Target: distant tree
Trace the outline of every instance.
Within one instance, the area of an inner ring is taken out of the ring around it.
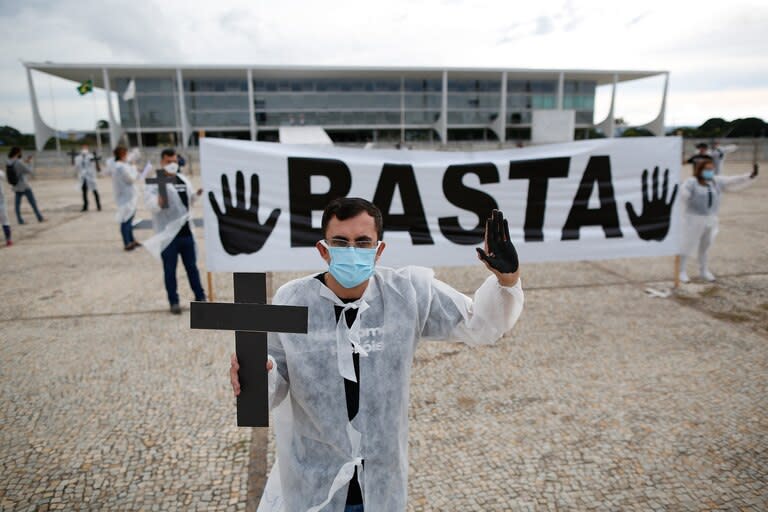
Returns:
[[[24,134],[12,127],[8,126],[0,126],[0,146],[19,146],[25,149],[29,149],[34,148],[34,136],[30,134]]]
[[[648,130],[644,128],[635,127],[631,127],[624,130],[621,136],[624,137],[635,137],[654,136],[654,134]]]
[[[97,128],[100,130],[106,130],[109,128],[109,124],[107,120],[102,120],[104,119],[97,121]]]
[[[588,129],[587,138],[590,139],[606,138],[606,135],[599,131],[593,128]]]
[[[697,137],[721,137],[730,130],[732,124],[721,118],[710,118],[697,128]]]
[[[761,118],[749,117],[751,118],[737,119],[731,123],[731,128],[724,136],[731,137],[764,137],[768,135],[768,126]]]

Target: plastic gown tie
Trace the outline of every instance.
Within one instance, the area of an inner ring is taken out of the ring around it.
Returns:
[[[354,302],[349,303],[345,303],[340,299],[327,287],[323,287],[320,294],[342,308],[336,327],[338,371],[341,376],[346,379],[353,382],[357,382],[354,366],[353,354],[358,353],[363,357],[368,357],[368,352],[360,343],[360,322],[361,314],[369,308],[369,304],[362,298]],[[346,311],[357,308],[358,312],[351,326],[347,326],[346,315]]]

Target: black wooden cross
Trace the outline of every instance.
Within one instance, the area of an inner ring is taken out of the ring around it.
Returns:
[[[157,173],[157,178],[149,178],[145,179],[145,183],[150,184],[158,184],[158,189],[159,195],[162,199],[161,208],[168,208],[167,191],[167,184],[173,184],[175,181],[175,175],[172,179],[169,175],[165,170],[159,169],[155,172]]]
[[[307,307],[271,305],[266,305],[266,273],[234,273],[234,304],[220,303],[192,302],[190,309],[190,327],[196,329],[234,330],[236,337],[236,352],[239,365],[239,378],[241,390],[237,400],[237,426],[266,427],[269,423],[267,364],[267,332],[306,333],[308,326],[308,312]]]
[[[65,153],[71,157],[71,163],[74,167],[75,163],[75,157],[81,153],[74,150],[69,151],[71,152]]]
[[[92,158],[94,162],[96,169],[96,171],[100,173],[101,171],[99,161],[103,158],[95,153],[92,153]]]

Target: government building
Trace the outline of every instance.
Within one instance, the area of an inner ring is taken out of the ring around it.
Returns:
[[[490,141],[497,142],[536,141],[553,129],[563,130],[573,139],[586,138],[593,129],[610,137],[614,131],[613,106],[617,83],[668,74],[664,71],[424,68],[276,66],[66,64],[25,62],[29,86],[37,146],[41,148],[57,129],[40,116],[32,71],[71,80],[77,84],[91,81],[93,88],[106,91],[110,140],[115,142],[126,136],[131,145],[154,146],[168,142],[185,147],[197,145],[200,136],[209,136],[267,141],[281,141],[281,128],[302,126],[324,132],[333,143],[432,143],[439,146],[464,141]],[[600,85],[612,85],[611,107],[606,119],[594,120],[595,90]],[[667,87],[666,80],[657,117],[645,127],[656,135],[662,135]],[[650,113],[659,107],[649,105]]]

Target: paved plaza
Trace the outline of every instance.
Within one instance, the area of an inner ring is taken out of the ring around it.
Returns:
[[[560,510],[638,511],[768,510],[768,176],[762,174],[753,188],[725,197],[711,265],[719,280],[713,284],[695,280],[667,298],[647,294],[646,289],[664,290],[672,286],[672,257],[543,264],[521,263],[527,303],[518,326],[495,346],[475,349],[452,343],[423,342],[417,353],[411,386],[409,511],[541,511]],[[80,194],[75,180],[39,179],[32,184],[47,221],[38,225],[28,210],[24,227],[12,223],[16,245],[0,249],[0,510],[253,510],[264,468],[263,432],[237,428],[228,373],[233,334],[190,330],[188,306],[180,317],[168,313],[160,263],[143,250],[123,252],[108,178],[99,179],[105,211],[80,213]],[[470,268],[438,269],[438,277],[470,294],[488,274],[480,264]],[[231,274],[214,275],[216,300],[232,301]],[[179,287],[183,304],[193,298],[180,267]],[[204,270],[202,231],[198,229],[199,267]],[[274,287],[297,275],[274,274]],[[748,166],[731,165],[728,173],[748,172]],[[268,445],[266,458],[271,466],[274,446]],[[145,240],[151,233],[140,229],[136,238]]]

